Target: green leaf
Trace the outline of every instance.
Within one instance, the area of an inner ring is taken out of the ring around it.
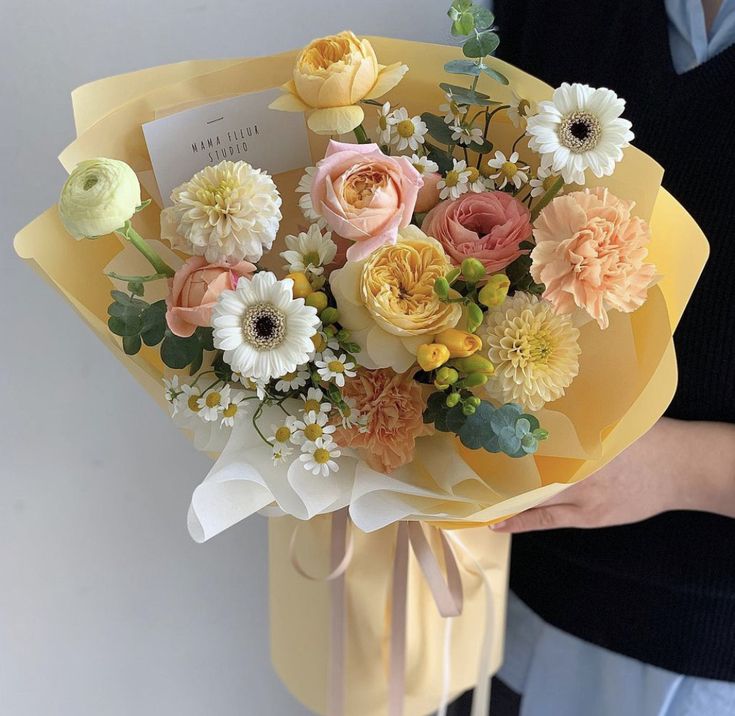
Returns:
[[[484,139],[483,143],[479,145],[473,143],[467,148],[480,154],[486,154],[492,151],[494,144],[487,139]]]
[[[441,150],[426,142],[425,145],[429,158],[437,164],[439,173],[445,174],[453,168],[453,160],[451,155],[445,151]]]
[[[140,318],[134,317],[127,320],[115,316],[111,316],[108,320],[108,329],[114,334],[122,337],[137,336],[140,332],[141,323]]]
[[[182,338],[174,334],[167,328],[161,345],[160,352],[162,361],[169,367],[175,369],[183,369],[191,363],[195,356],[197,343],[193,336],[189,338]]]
[[[500,41],[498,35],[490,30],[485,30],[469,38],[463,45],[463,52],[466,57],[475,58],[482,58],[492,54],[497,48]]]
[[[219,350],[212,364],[213,369],[217,378],[226,383],[231,381],[232,377],[232,372],[231,368],[224,360],[222,351]]]
[[[533,432],[540,429],[540,425],[539,421],[537,417],[531,414],[525,414],[525,413],[521,415],[521,418],[527,420],[529,424],[529,432]]]
[[[143,296],[144,292],[144,286],[142,282],[138,281],[130,281],[127,285],[128,291],[132,294],[138,296]]]
[[[141,340],[139,335],[132,335],[123,337],[122,343],[124,351],[127,355],[133,355],[137,354],[140,350],[141,346]]]
[[[144,200],[141,204],[136,207],[135,212],[137,213],[141,211],[147,207],[151,202],[151,199],[146,199],[148,200]]]
[[[445,123],[443,118],[428,112],[421,113],[421,118],[426,125],[429,135],[442,144],[454,144],[452,137],[452,131],[449,126]]]
[[[446,63],[444,67],[445,72],[452,74],[472,76],[477,76],[480,74],[481,70],[478,64],[471,60],[453,60]]]
[[[498,71],[485,65],[480,67],[480,71],[493,79],[503,85],[508,85],[509,81],[507,77]]]
[[[166,309],[166,304],[165,300],[159,300],[148,307],[142,316],[141,336],[144,343],[149,346],[154,346],[161,342],[164,336],[167,326],[165,317]]]
[[[123,304],[127,304],[131,302],[131,297],[127,294],[121,291],[117,290],[111,290],[111,296],[115,302]]]
[[[490,420],[491,429],[499,436],[503,430],[508,429],[515,435],[515,425],[521,413],[521,407],[512,403],[507,403],[494,411]]]
[[[474,18],[471,12],[465,11],[455,13],[450,31],[453,36],[466,36],[473,32],[475,27],[474,22]]]
[[[494,22],[494,15],[490,10],[482,6],[477,5],[473,5],[471,12],[473,15],[475,29],[480,30],[484,30],[491,27]]]
[[[490,423],[492,416],[496,411],[491,404],[486,401],[482,401],[476,409],[475,413],[467,417],[461,429],[458,434],[462,444],[471,449],[480,449],[493,437],[493,433]]]
[[[498,105],[500,102],[492,100],[489,95],[456,85],[449,83],[440,83],[440,88],[445,92],[452,95],[452,99],[459,104],[485,106]],[[439,118],[443,122],[443,118]],[[422,114],[422,119],[425,120]]]
[[[462,405],[458,404],[447,411],[445,420],[448,432],[459,434],[459,433],[467,419],[462,410]]]

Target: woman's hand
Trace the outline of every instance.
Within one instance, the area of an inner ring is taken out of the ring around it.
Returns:
[[[493,526],[495,531],[515,533],[567,527],[603,527],[640,521],[665,511],[681,509],[707,511],[735,517],[735,426],[723,423],[683,421],[661,418],[650,431],[595,474],[567,489],[545,503]]]

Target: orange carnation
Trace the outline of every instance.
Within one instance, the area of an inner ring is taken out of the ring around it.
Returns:
[[[428,434],[431,430],[422,422],[425,402],[421,385],[414,381],[411,373],[398,374],[390,368],[371,370],[360,368],[355,378],[348,379],[342,391],[344,398],[353,398],[356,407],[366,420],[362,427],[357,425],[349,428],[338,427],[333,437],[339,445],[356,449],[371,468],[387,474],[413,460],[416,438]]]

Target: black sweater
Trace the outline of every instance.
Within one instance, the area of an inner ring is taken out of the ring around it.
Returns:
[[[706,234],[712,247],[710,259],[675,336],[680,383],[667,415],[677,419],[735,422],[735,45],[684,75],[676,75],[671,62],[664,0],[494,0],[501,43],[498,56],[557,87],[563,80],[609,87],[627,100],[625,116],[632,121],[636,145],[665,166],[664,186],[688,209]],[[669,512],[634,525],[589,530],[567,529],[514,536],[510,587],[548,623],[589,642],[677,673],[735,681],[735,520],[704,512]]]

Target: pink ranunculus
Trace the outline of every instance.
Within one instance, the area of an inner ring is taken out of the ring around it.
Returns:
[[[454,263],[458,266],[465,258],[472,257],[482,262],[488,272],[493,273],[503,269],[524,253],[519,244],[531,238],[530,212],[522,203],[507,193],[496,191],[468,193],[456,199],[442,202],[429,212],[422,223],[422,230],[439,241]]]
[[[545,285],[544,298],[552,303],[558,313],[571,313],[579,309],[588,313],[603,330],[609,326],[608,310],[612,309],[627,313],[636,310],[646,301],[648,289],[655,280],[656,270],[654,265],[646,262],[651,231],[644,220],[632,214],[633,202],[619,199],[603,187],[557,196],[542,212],[534,224],[535,247],[531,253],[532,263],[530,271],[534,280]]]
[[[206,327],[211,325],[211,312],[223,290],[234,290],[240,277],[250,278],[257,268],[251,263],[243,261],[231,265],[225,262],[208,263],[203,256],[194,256],[187,260],[176,272],[173,278],[169,280],[169,294],[166,300],[167,305],[166,320],[171,331],[177,336],[190,337],[198,326]]]
[[[347,251],[347,259],[351,261],[362,260],[382,244],[395,243],[398,229],[407,226],[411,221],[419,190],[423,184],[421,176],[406,157],[391,157],[382,153],[376,144],[352,144],[338,142],[331,140],[323,159],[317,164],[311,187],[311,198],[314,211],[322,217],[336,234],[353,242]]]
[[[440,191],[437,185],[441,181],[442,177],[439,173],[434,172],[423,175],[424,183],[419,192],[415,208],[416,213],[422,213],[427,212],[436,206],[440,200]]]

